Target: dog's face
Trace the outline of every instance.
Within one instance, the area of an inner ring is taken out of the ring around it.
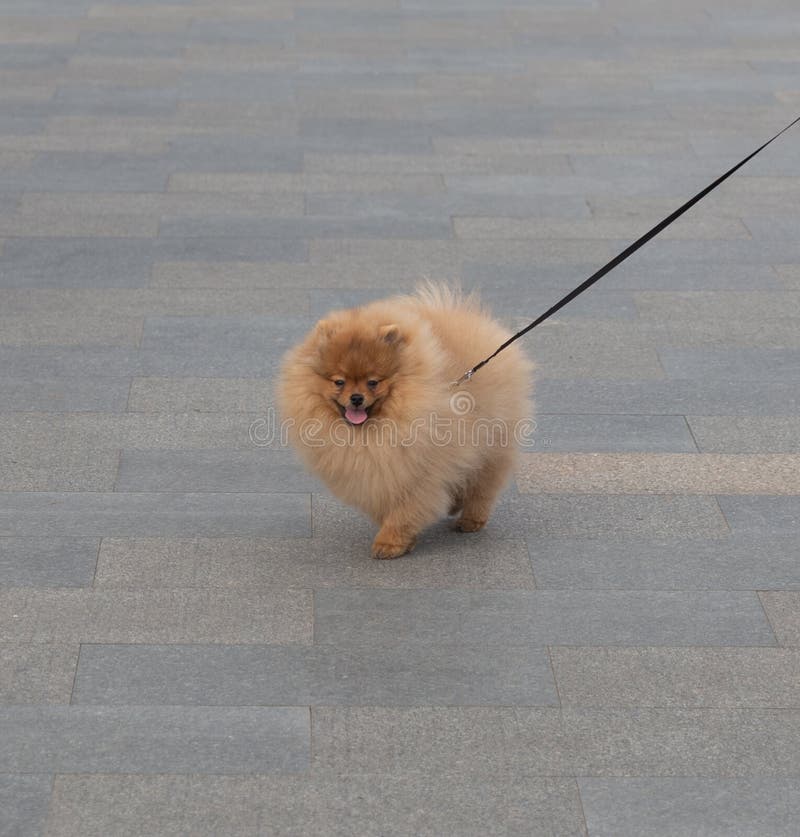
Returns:
[[[317,355],[316,372],[318,391],[337,415],[342,417],[352,425],[361,425],[371,417],[380,414],[390,396],[400,365],[404,339],[397,324],[373,324],[342,314],[319,322],[315,330],[315,343]]]

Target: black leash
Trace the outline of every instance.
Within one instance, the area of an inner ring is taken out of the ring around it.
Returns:
[[[471,379],[475,373],[511,344],[546,320],[571,301],[620,264],[672,223],[780,136],[800,121],[800,116],[791,123],[672,213],[607,263],[530,324],[512,336],[487,357],[462,375],[452,386],[456,386]]]

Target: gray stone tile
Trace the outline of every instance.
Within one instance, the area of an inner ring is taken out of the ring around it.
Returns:
[[[189,44],[206,43],[216,45],[229,44],[262,46],[266,45],[287,46],[293,41],[293,28],[284,25],[283,21],[273,20],[257,20],[257,15],[264,10],[256,6],[247,9],[248,19],[243,20],[219,19],[207,20],[197,19],[190,22],[185,39]]]
[[[5,43],[3,47],[3,54],[0,58],[0,67],[17,70],[30,69],[60,70],[74,51],[74,47],[69,45],[22,43],[13,44]],[[48,13],[52,11],[52,7],[47,3],[43,8]],[[31,9],[31,4],[26,1],[22,6],[27,9]]]
[[[755,593],[703,592],[515,591],[511,592],[399,591],[320,590],[315,596],[315,639],[321,644],[362,643],[377,644],[392,638],[423,644],[436,641],[484,642],[501,646],[523,640],[533,645],[588,643],[610,645],[630,644],[667,645],[775,645],[775,640]]]
[[[229,216],[205,216],[164,218],[160,226],[162,236],[181,237],[220,237],[224,236],[244,238],[287,239],[332,238],[350,237],[354,238],[447,239],[453,237],[449,220],[419,219],[415,218],[401,219],[375,217],[365,218],[344,218],[338,215],[326,218],[308,216],[296,219],[278,218],[233,218]]]
[[[657,195],[615,198],[609,195],[600,195],[587,197],[593,216],[628,217],[633,221],[638,218],[642,228],[654,225],[677,208],[679,202],[674,198],[666,198]],[[715,193],[712,199],[713,205],[709,203],[701,210],[709,217],[727,217],[740,218],[745,210],[750,216],[773,215],[779,212],[791,211],[787,202],[779,196],[769,195],[766,190],[760,193],[751,189],[745,198],[742,192],[736,194],[726,185],[724,191]],[[743,273],[748,266],[728,265],[734,275]],[[762,283],[746,282],[740,289],[745,290],[751,287],[762,287]],[[699,210],[685,216],[686,223],[690,222]],[[706,172],[711,173],[712,168],[709,164]]]
[[[800,241],[785,239],[771,241],[758,239],[748,240],[682,241],[655,239],[631,259],[643,269],[647,269],[652,265],[679,265],[685,261],[696,263],[705,260],[737,264],[762,265],[791,262],[800,260]],[[620,242],[617,249],[622,250],[630,241]],[[689,195],[695,191],[697,184],[686,190]]]
[[[721,348],[800,349],[800,334],[797,329],[795,320],[788,317],[775,320],[760,320],[754,312],[753,318],[743,319],[725,318],[687,319],[667,322],[665,338],[658,338],[662,345],[683,348],[717,349]]]
[[[383,288],[370,288],[348,289],[322,288],[309,290],[309,312],[312,318],[317,319],[334,310],[361,306],[375,300],[392,296],[398,290],[390,287]]]
[[[693,178],[674,177],[667,179],[654,175],[642,175],[619,179],[602,176],[581,176],[571,173],[535,174],[499,174],[495,171],[482,174],[444,172],[446,189],[456,192],[520,195],[533,194],[543,197],[600,195],[633,196],[658,194],[664,196],[679,196],[693,193],[691,188],[698,186]]]
[[[159,315],[170,316],[266,316],[307,314],[308,308],[308,293],[301,289],[285,288],[195,288],[189,295],[184,288],[150,287],[146,288],[9,288],[0,290],[0,303],[5,311],[27,321],[40,315],[72,317],[89,316],[98,319],[118,319],[121,311],[129,318]],[[217,269],[218,275],[224,275],[224,270]]]
[[[17,452],[8,449],[8,439],[0,443],[0,460],[2,467],[0,478],[0,491],[100,491],[112,489],[117,470],[119,454],[112,450],[67,450],[61,449],[37,450],[31,446]]]
[[[265,173],[261,174],[223,173],[177,173],[170,178],[169,187],[171,192],[220,192],[226,194],[282,192],[298,193],[349,192],[365,193],[384,192],[410,193],[416,195],[423,195],[443,192],[442,178],[434,174],[409,175],[405,174],[380,173],[363,175],[305,171],[297,173]]]
[[[749,176],[758,177],[794,177],[797,173],[798,154],[790,142],[781,146],[773,147],[773,153],[759,156],[750,162],[749,167]],[[709,160],[709,169],[712,164],[718,164],[721,154],[726,154],[728,159],[734,159],[733,146],[731,145],[717,153],[705,154],[702,145],[699,149],[701,160]],[[766,79],[764,83],[770,86],[772,91],[782,85],[791,86],[792,82],[780,77]],[[741,157],[753,150],[766,140],[763,135],[750,144],[748,150],[742,153]],[[788,96],[792,94],[787,91]]]
[[[48,536],[67,537],[165,535],[224,536],[228,535],[285,537],[310,535],[310,515],[309,496],[302,494],[223,494],[201,493],[182,494],[136,493],[9,493],[5,495],[0,514],[0,536]]]
[[[734,534],[752,534],[756,532],[768,532],[773,535],[788,535],[797,533],[800,522],[800,497],[734,496],[719,497],[719,504]]]
[[[254,447],[246,451],[211,450],[173,451],[123,451],[115,487],[116,491],[132,491],[257,492],[261,493],[282,492],[290,485],[293,491],[308,492],[320,490],[321,484],[303,471],[292,452]]]
[[[39,238],[35,239],[11,239],[6,241],[0,254],[0,286],[10,288],[50,287],[55,288],[90,287],[141,287],[146,283],[153,260],[151,243],[130,239]]]
[[[654,137],[629,139],[623,135],[602,141],[590,136],[501,137],[497,138],[449,137],[435,141],[435,148],[441,153],[450,154],[513,153],[528,154],[532,156],[555,154],[565,154],[572,156],[589,153],[604,153],[608,156],[621,155],[659,155],[684,150],[687,144],[682,137],[673,135]],[[573,174],[572,170],[563,174]]]
[[[4,637],[13,642],[156,643],[310,643],[312,633],[311,610],[311,590],[262,591],[257,593],[217,590],[47,590],[22,588],[0,591],[3,610],[0,619]]]
[[[800,410],[800,391],[795,383],[787,381],[732,381],[728,379],[717,380],[704,378],[630,381],[618,380],[560,380],[546,378],[538,381],[535,392],[537,409],[546,414],[596,414],[681,415],[706,413],[721,416],[753,415],[757,416],[791,415]]]
[[[20,193],[11,191],[2,191],[0,194],[0,214],[4,216],[13,212],[17,207],[20,201]],[[3,127],[2,123],[0,123],[0,131],[2,131]]]
[[[299,172],[302,168],[302,150],[298,149],[294,138],[280,146],[269,138],[215,134],[211,135],[181,135],[171,141],[166,158],[172,165],[172,171],[203,172],[243,172],[252,171],[260,174],[264,172]]]
[[[800,264],[787,264],[785,265],[775,265],[774,268],[784,288],[794,290],[800,290]]]
[[[562,218],[580,218],[589,216],[589,210],[585,201],[579,197],[565,196],[543,199],[535,195],[480,195],[467,193],[412,195],[396,192],[357,193],[352,192],[326,192],[307,194],[306,212],[311,216],[382,217],[401,219],[427,217],[440,218],[454,215],[467,216],[493,215]]]
[[[131,383],[129,378],[96,378],[87,376],[74,378],[22,378],[0,377],[0,412],[18,411],[25,412],[80,412],[87,411],[120,412],[125,410]]]
[[[252,262],[301,262],[306,260],[308,253],[308,245],[302,240],[289,238],[237,237],[230,235],[222,235],[206,232],[194,237],[176,238],[165,237],[162,230],[162,237],[153,243],[157,262],[166,261],[200,261],[216,263],[229,261]]]
[[[560,699],[563,706],[602,707],[717,707],[726,708],[765,707],[797,708],[800,703],[800,649],[737,648],[723,649],[694,648],[686,649],[664,648],[564,648],[551,648],[551,657]]]
[[[4,164],[16,165],[18,173],[30,169],[39,153],[76,154],[90,153],[99,154],[159,154],[165,150],[164,130],[145,133],[139,128],[138,134],[134,133],[135,128],[127,134],[107,127],[103,122],[103,117],[87,117],[63,116],[52,119],[77,120],[96,120],[101,123],[99,129],[102,133],[94,133],[91,128],[81,131],[69,123],[63,133],[38,133],[21,135],[13,138],[0,139],[0,149],[12,149],[8,151],[0,151]],[[83,193],[68,190],[59,192],[63,196]],[[128,117],[132,119],[145,119],[145,117]],[[135,194],[129,191],[120,194]]]
[[[539,286],[540,277],[521,283],[507,284],[500,278],[464,282],[468,286],[473,286],[479,291],[480,297],[493,312],[519,316],[523,310],[532,320],[562,297],[593,271],[585,274],[572,270],[568,278],[556,284],[549,276],[541,277],[542,287]],[[635,320],[638,314],[634,297],[631,292],[602,289],[602,292],[590,293],[569,303],[559,316],[562,321],[580,318]],[[503,268],[499,268],[495,277],[502,277]],[[555,268],[551,267],[543,270],[545,274]],[[552,283],[552,287],[545,286]]]
[[[746,416],[707,416],[688,416],[687,420],[694,436],[701,451],[735,453],[790,453],[800,450],[800,417],[795,415],[750,417]],[[790,413],[789,408],[783,412]]]
[[[756,288],[766,290],[783,290],[784,286],[775,276],[775,271],[768,265],[743,265],[709,261],[696,264],[690,262],[664,265],[639,265],[634,262],[626,262],[600,280],[603,288],[632,290],[670,291],[715,291],[719,290],[746,291]]]
[[[562,379],[651,380],[664,379],[664,371],[659,358],[659,354],[654,347],[642,345],[642,339],[633,339],[627,336],[610,336],[599,334],[593,338],[581,339],[590,332],[599,321],[588,319],[581,321],[575,319],[567,323],[551,321],[551,325],[533,332],[525,345],[526,352],[536,360],[536,374],[538,381],[550,378]],[[520,329],[527,323],[516,319],[512,325]]]
[[[647,154],[593,154],[588,148],[586,153],[569,155],[575,175],[586,177],[614,177],[625,180],[639,176],[650,176],[662,178],[667,183],[675,176],[695,178],[698,185],[713,178],[716,168],[698,160],[685,149],[679,152]],[[632,240],[639,235],[632,219],[631,234]],[[700,212],[695,212],[693,216],[696,220]],[[666,216],[670,212],[665,212],[661,215]],[[676,204],[672,209],[678,209]]]
[[[264,216],[295,217],[303,214],[304,202],[302,194],[276,188],[275,191],[256,193],[188,192],[144,192],[28,193],[21,198],[21,213],[26,216],[41,213],[64,213],[77,212],[88,215],[97,214],[156,217],[163,215],[186,214],[220,214]]]
[[[160,336],[162,345],[144,351],[123,347],[68,346],[64,347],[0,347],[0,360],[7,375],[14,377],[65,377],[109,375],[115,377],[140,376],[237,377],[271,377],[275,374],[277,362],[291,341],[287,338],[285,348],[281,348],[281,338],[265,336],[263,341],[274,340],[272,353],[262,353],[251,348],[228,347],[209,339],[192,324],[179,328],[177,323]],[[251,334],[242,336],[241,340],[255,337]],[[169,330],[176,332],[176,337],[170,338]]]
[[[557,708],[442,707],[389,708],[381,707],[321,707],[312,709],[313,743],[313,769],[324,775],[354,772],[365,774],[380,773],[401,776],[409,774],[451,776],[456,769],[459,781],[491,775],[497,778],[509,775],[521,777],[566,775],[570,769],[571,759]]]
[[[241,412],[264,416],[270,408],[275,406],[272,379],[204,378],[174,378],[140,377],[131,382],[127,409],[132,412],[179,413],[197,412],[204,413],[227,412]]]
[[[50,152],[38,155],[31,166],[19,178],[26,189],[45,191],[160,191],[165,190],[170,167],[163,157],[151,155],[109,154],[91,153],[73,154]],[[9,180],[7,176],[0,178],[0,183]]]
[[[43,236],[90,236],[108,238],[147,238],[156,236],[158,225],[156,219],[139,216],[105,216],[95,213],[86,214],[72,213],[43,213],[21,214],[0,218],[0,235],[7,237],[20,236],[32,237]]]
[[[679,837],[728,837],[733,834],[790,837],[795,833],[800,813],[800,784],[797,779],[755,778],[659,778],[582,778],[578,780],[583,807],[590,834],[597,837],[639,837],[643,835]]]
[[[236,413],[197,414],[190,412],[181,414],[137,413],[75,413],[56,414],[46,413],[26,413],[23,418],[14,413],[0,414],[0,450],[12,463],[19,463],[20,473],[45,467],[49,458],[67,474],[70,467],[81,468],[88,475],[97,474],[100,480],[113,475],[112,463],[105,458],[110,454],[116,455],[120,448],[137,449],[176,450],[217,448],[255,452],[258,447],[278,447],[280,440],[278,432],[273,442],[269,439],[274,427],[269,413],[246,414]]]
[[[766,591],[759,594],[768,616],[781,645],[800,646],[800,618],[798,618],[798,603],[800,603],[800,595],[796,592],[772,591]]]
[[[456,242],[441,240],[407,240],[342,238],[314,240],[309,247],[309,260],[312,265],[325,265],[328,269],[345,265],[349,271],[359,267],[369,267],[378,275],[385,265],[398,264],[406,271],[413,274],[415,283],[426,274],[447,272],[459,264],[459,248]],[[384,277],[377,285],[384,288],[388,281]],[[334,286],[354,287],[343,282],[337,282]],[[317,282],[312,287],[319,287],[321,283]],[[394,279],[389,279],[390,285]]]
[[[544,837],[586,834],[575,779],[519,777],[515,775],[470,777],[461,775],[454,782],[452,763],[444,773],[366,774],[358,772],[325,775],[213,776],[73,775],[56,777],[47,837],[107,837],[110,833],[132,837],[141,833],[169,835],[190,834],[200,837],[216,837],[222,827],[228,833],[253,835],[267,831],[298,837],[305,834],[352,835],[395,837],[411,834],[430,837],[449,833],[477,837],[496,831],[512,837]]]
[[[755,590],[764,589],[800,589],[800,568],[797,561],[796,539],[792,534],[752,533],[714,539],[682,538],[678,527],[659,539],[637,537],[626,540],[612,534],[601,539],[552,539],[531,533],[528,542],[537,587],[543,588],[566,589]]]
[[[546,650],[522,645],[488,649],[484,646],[434,643],[422,645],[388,642],[382,645],[361,648],[357,645],[303,647],[179,646],[134,646],[86,645],[82,648],[73,704],[275,705],[554,705],[558,703]]]
[[[105,346],[136,346],[140,338],[143,323],[141,318],[116,316],[106,317],[60,314],[38,313],[25,316],[0,316],[0,344],[17,346],[47,346],[86,345],[97,344]]]
[[[535,240],[561,239],[618,240],[628,236],[632,239],[636,238],[641,227],[629,219],[604,216],[585,219],[512,218],[502,217],[454,217],[453,222],[455,235],[462,239],[499,240],[530,239]],[[662,238],[668,240],[725,240],[750,239],[750,234],[738,218],[711,217],[692,222],[678,222],[661,233]]]
[[[655,776],[694,777],[755,777],[796,778],[800,764],[800,711],[786,709],[580,709],[564,708],[562,712],[564,732],[574,754],[573,766],[577,775],[589,777]]]
[[[179,98],[183,101],[198,101],[217,100],[252,103],[290,103],[294,95],[293,82],[287,77],[265,72],[196,72],[188,71],[182,74],[181,81],[177,88]]]
[[[537,265],[533,268],[524,264],[509,264],[468,261],[462,265],[462,284],[465,289],[478,291],[482,299],[515,299],[518,313],[520,304],[527,306],[542,293],[552,293],[554,302],[557,298],[557,291],[562,290],[564,294],[597,270],[597,265],[553,264]],[[593,296],[599,297],[610,291],[627,290],[634,288],[644,280],[637,279],[643,274],[636,273],[637,278],[627,281],[615,282],[623,268],[621,267],[602,279],[602,285]]]
[[[800,349],[688,349],[667,348],[659,350],[659,357],[668,378],[701,378],[705,380],[788,381],[793,382],[800,381]]]
[[[567,156],[561,153],[543,154],[531,154],[513,146],[507,151],[494,149],[490,147],[483,151],[473,151],[466,147],[462,150],[436,150],[431,154],[336,153],[307,152],[304,158],[307,170],[311,172],[325,172],[363,174],[390,173],[453,175],[471,174],[516,173],[525,176],[568,176],[571,172]],[[446,140],[434,139],[434,147]]]
[[[530,445],[526,444],[533,451],[579,451],[602,452],[644,451],[694,452],[697,448],[683,416],[606,415],[602,414],[576,415],[551,415],[539,412],[535,418],[536,425]]]
[[[677,531],[686,537],[713,538],[729,535],[729,530],[717,504],[712,498],[700,496],[656,495],[528,495],[510,496],[498,506],[489,522],[487,529],[497,534],[522,533],[529,537],[586,538],[630,537],[637,536],[648,538],[674,537]],[[317,528],[315,516],[315,535],[321,534]]]
[[[0,537],[0,585],[7,587],[85,587],[91,585],[95,570],[100,542],[98,538],[46,538],[32,537],[26,538]]]
[[[22,16],[8,19],[4,23],[3,44],[9,43],[13,45],[20,44],[52,45],[72,44],[76,42],[80,30],[78,21],[57,19],[57,23],[40,16]]]
[[[744,217],[743,222],[752,235],[754,239],[770,242],[791,239],[792,221],[796,220],[796,216],[778,214],[781,208],[773,204],[772,212],[757,215],[751,214],[753,210],[747,206],[743,208]],[[769,168],[762,166],[760,174],[784,175],[790,176],[796,173],[797,157],[792,161],[785,159]]]
[[[411,154],[425,154],[431,151],[431,127],[425,124],[402,119],[337,119],[308,117],[299,119],[298,135],[294,142],[307,151],[344,151],[348,153]]]
[[[218,351],[218,347],[239,352],[252,352],[275,361],[288,349],[303,337],[313,324],[311,317],[288,316],[278,317],[229,316],[205,317],[176,317],[154,316],[146,318],[141,344],[144,351],[193,353],[199,351]]]
[[[770,291],[760,289],[744,291],[727,290],[723,292],[717,291],[668,292],[662,291],[641,291],[636,294],[636,304],[642,317],[651,320],[672,320],[715,319],[731,321],[731,331],[736,329],[735,321],[755,319],[769,328],[772,320],[791,319],[800,315],[800,293],[789,291]]]
[[[15,106],[4,101],[4,112],[0,120],[0,129],[5,140],[5,148],[11,147],[20,152],[25,146],[24,138],[39,133],[45,128],[47,121],[42,112],[13,112],[19,109],[19,105]],[[7,173],[13,172],[16,167],[13,163],[9,165],[4,157],[2,167]],[[19,161],[21,170],[27,169],[33,160],[24,163],[21,157]],[[9,183],[14,182],[10,178]]]
[[[385,261],[376,259],[374,263],[343,260],[313,263],[243,262],[210,263],[198,262],[166,262],[155,266],[151,283],[155,287],[205,289],[274,289],[278,291],[292,289],[296,292],[328,286],[349,290],[377,290],[381,295],[412,290],[424,275],[433,275],[445,281],[454,282],[458,277],[458,268],[455,256],[434,256],[420,259],[419,263],[414,264],[413,246],[423,243],[445,243],[432,240],[402,241],[411,252],[406,254],[405,259],[388,257]],[[335,242],[334,238],[311,241],[311,248]]]
[[[4,762],[18,772],[53,771],[59,773],[238,773],[299,772],[306,769],[309,761],[309,715],[307,709],[267,707],[216,708],[198,707],[16,707],[0,709],[0,727]]]
[[[7,774],[0,776],[0,826],[3,834],[12,837],[38,837],[42,832],[47,816],[53,782],[53,778],[45,773],[41,775],[30,774],[24,775]]]
[[[78,659],[79,644],[44,644],[2,643],[0,647],[0,704],[66,704],[70,702]]]
[[[739,177],[733,177],[726,185],[726,191],[741,201],[746,206],[746,199],[750,196],[769,196],[778,202],[785,202],[787,198],[791,199],[800,187],[800,181],[797,177],[777,176],[756,176],[744,175]],[[794,206],[790,203],[785,203],[786,206]]]
[[[80,54],[85,55],[132,56],[143,58],[177,57],[187,44],[186,34],[179,32],[98,31],[99,32],[82,32],[80,39]]]
[[[134,116],[145,116],[155,118],[173,115],[177,109],[178,96],[175,88],[153,87],[149,88],[129,87],[121,85],[102,85],[71,82],[58,87],[52,102],[53,115],[66,116],[79,115]],[[152,32],[147,39],[151,46],[154,42]]]
[[[354,528],[350,538],[340,540],[333,550],[329,539],[221,538],[169,538],[103,539],[95,582],[98,587],[217,588],[257,590],[290,587],[318,588],[352,586],[365,588],[530,589],[534,586],[528,554],[523,541],[478,535],[466,542],[442,527],[424,533],[414,554],[407,560],[386,563],[369,559],[370,530],[368,524]]]

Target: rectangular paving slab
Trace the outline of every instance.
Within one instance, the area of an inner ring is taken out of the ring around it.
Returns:
[[[0,811],[2,811],[0,822],[4,832],[22,837],[36,837],[41,834],[46,820],[52,788],[52,776],[44,774],[8,774],[0,776]]]
[[[112,831],[128,835],[156,832],[215,837],[220,829],[245,834],[268,830],[291,835],[331,833],[372,835],[397,834],[399,827],[428,837],[453,832],[469,837],[479,837],[498,829],[511,837],[546,837],[553,834],[586,835],[576,781],[569,778],[535,778],[511,776],[470,778],[453,765],[448,772],[405,775],[355,772],[326,775],[271,774],[259,776],[161,775],[64,775],[56,777],[47,834],[62,837],[79,833],[84,837],[104,837]]]
[[[0,509],[0,536],[17,536],[40,535],[72,537],[106,535],[125,536],[155,534],[204,534],[210,536],[238,534],[281,536],[310,536],[310,518],[309,495],[301,494],[125,493],[57,492],[9,492],[3,496],[3,505]]]
[[[546,649],[521,645],[488,649],[486,645],[432,642],[424,645],[385,641],[382,645],[359,646],[347,643],[337,647],[223,646],[83,645],[72,703],[84,704],[275,705],[555,705],[557,700]]]
[[[800,589],[800,567],[797,561],[797,540],[794,534],[762,534],[757,531],[712,539],[683,537],[653,538],[609,536],[597,539],[551,538],[531,533],[527,540],[537,586],[544,588],[573,589],[771,590],[780,589]]]
[[[771,779],[757,778],[737,779],[695,778],[582,778],[578,780],[589,833],[598,837],[616,837],[620,835],[669,834],[675,837],[690,837],[701,834],[711,837],[724,837],[731,834],[768,834],[777,837],[789,837],[794,834],[800,813],[800,784],[797,779]]]
[[[532,644],[571,644],[600,643],[606,645],[644,644],[651,645],[775,645],[775,639],[755,593],[607,592],[562,591],[462,592],[452,591],[322,590],[315,595],[315,642],[338,645],[344,642],[377,644],[392,637],[415,643],[473,641],[502,646],[523,639]]]
[[[43,707],[5,707],[0,710],[0,750],[5,764],[12,770],[20,772],[97,773],[121,772],[134,773],[237,773],[300,772],[307,768],[309,760],[309,713],[307,709],[270,707]]]

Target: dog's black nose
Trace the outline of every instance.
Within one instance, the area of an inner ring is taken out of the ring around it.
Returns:
[[[350,397],[351,404],[355,407],[360,407],[364,402],[364,396],[359,393],[353,393]]]

